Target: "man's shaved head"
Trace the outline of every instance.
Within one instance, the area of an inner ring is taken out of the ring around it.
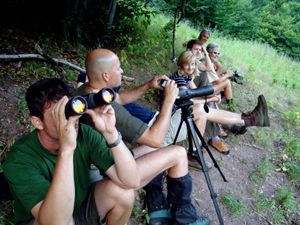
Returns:
[[[91,81],[98,81],[99,79],[99,74],[104,73],[108,73],[111,69],[113,60],[117,58],[116,54],[111,51],[107,49],[97,49],[91,51],[87,54],[86,61],[85,61],[88,78]]]

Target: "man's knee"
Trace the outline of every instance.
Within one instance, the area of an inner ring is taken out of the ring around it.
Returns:
[[[174,153],[172,154],[175,154],[175,158],[179,161],[184,163],[187,162],[187,152],[185,148],[181,146],[175,145],[173,145],[174,149],[173,148]]]
[[[110,199],[110,201],[116,202],[124,204],[132,205],[134,201],[134,190],[132,189],[125,189],[119,186],[110,180],[107,180],[103,182],[99,182],[96,186],[95,193],[95,199],[101,201],[103,196],[104,195]]]

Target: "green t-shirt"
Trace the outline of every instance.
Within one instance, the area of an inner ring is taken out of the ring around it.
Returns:
[[[51,153],[44,148],[39,141],[36,130],[16,142],[11,148],[3,165],[4,174],[15,200],[15,219],[17,224],[29,221],[33,218],[31,214],[31,209],[39,202],[45,198],[52,179],[57,158],[57,155]],[[75,202],[73,215],[76,216],[80,207],[88,192],[90,184],[89,173],[90,164],[94,164],[103,173],[114,164],[111,152],[107,146],[103,137],[93,129],[85,125],[81,125],[77,137],[77,146],[74,152],[74,160]]]
[[[134,145],[139,138],[145,131],[148,127],[146,123],[145,123],[139,119],[131,115],[126,108],[119,104],[115,102],[111,104],[115,112],[116,120],[116,127],[117,129],[122,135],[123,140],[131,145]],[[92,126],[94,126],[93,122],[88,114],[85,114],[80,118],[80,122]],[[87,94],[85,91],[86,84],[82,84],[78,90],[78,94],[82,95]]]

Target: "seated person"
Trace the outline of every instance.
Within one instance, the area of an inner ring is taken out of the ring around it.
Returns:
[[[173,81],[169,80],[166,76],[157,76],[144,84],[136,88],[124,90],[117,94],[115,100],[112,104],[116,114],[116,126],[122,135],[124,140],[134,146],[137,142],[140,146],[132,149],[135,158],[139,158],[143,155],[153,151],[156,152],[158,147],[172,145],[178,127],[180,122],[180,112],[176,112],[171,118],[172,108],[175,100],[178,93],[178,89]],[[78,91],[79,94],[96,93],[102,89],[107,87],[111,88],[115,88],[120,86],[123,71],[120,64],[119,58],[112,51],[105,49],[95,49],[88,53],[86,59],[86,66],[88,82],[81,86]],[[157,88],[162,89],[158,82],[162,79],[167,79],[168,83],[164,90],[164,98],[159,113],[151,127],[132,115],[122,106],[135,101],[142,96],[150,88]],[[144,188],[146,191],[145,201],[147,205],[148,211],[150,218],[150,224],[173,224],[174,216],[170,210],[170,202],[164,195],[161,183],[162,174]],[[93,126],[93,123],[88,115],[84,115],[80,118],[82,122]],[[178,141],[184,140],[187,136],[186,128],[184,125],[179,136]],[[187,220],[185,224],[190,224]],[[182,215],[186,215],[185,211]]]
[[[230,79],[227,79],[232,77],[234,73],[232,70],[228,70],[224,71],[223,72],[221,63],[219,61],[220,50],[220,46],[215,43],[211,43],[207,45],[206,49],[208,53],[208,55],[213,65],[215,71],[219,78],[219,79],[216,80],[212,82],[215,83],[219,83],[223,81],[225,81],[228,83],[226,87],[224,87],[224,96],[226,100],[227,104],[227,108],[231,111],[235,111],[235,105],[233,100],[232,91],[232,87]]]
[[[199,62],[198,61],[199,76],[195,76],[195,84],[200,87],[210,84],[208,77],[208,73],[215,70],[212,63],[205,48],[200,41],[196,40],[190,40],[187,45],[187,49],[193,52]],[[225,154],[229,154],[230,150],[226,145],[224,140],[222,140],[219,136],[226,137],[227,135],[220,125],[216,123],[210,122],[208,121],[205,132],[209,139],[209,144],[215,149],[219,152]],[[214,102],[209,102],[208,104],[210,107],[218,109],[217,103],[220,102],[220,95],[215,93],[217,100]],[[203,59],[200,58],[204,55]]]
[[[202,135],[204,134],[205,126],[207,120],[210,121],[222,124],[241,124],[247,126],[269,126],[269,120],[267,106],[266,102],[263,96],[261,94],[258,98],[258,104],[252,112],[239,114],[223,110],[213,109],[215,108],[209,108],[209,112],[205,112],[203,105],[204,100],[200,99],[193,99],[193,113],[196,124]],[[190,89],[197,88],[193,80],[198,73],[197,59],[193,52],[189,51],[185,51],[179,56],[177,64],[178,66],[178,71],[169,78],[174,79],[177,84],[179,88]],[[217,88],[213,85],[214,93]]]
[[[211,35],[211,32],[209,30],[205,29],[201,30],[200,34],[199,32],[198,40],[200,44],[200,45],[204,46],[206,42],[207,42]]]
[[[36,129],[25,137],[15,142],[7,156],[3,166],[5,177],[15,198],[15,208],[16,224],[74,224],[89,225],[106,223],[108,225],[123,225],[129,220],[134,200],[134,194],[133,190],[142,187],[163,171],[167,171],[168,201],[171,207],[172,223],[181,224],[187,224],[206,225],[210,224],[208,218],[197,216],[196,210],[191,202],[192,181],[188,171],[186,152],[184,148],[173,145],[162,148],[140,157],[135,160],[126,146],[122,141],[122,137],[115,127],[115,118],[114,111],[110,105],[101,106],[92,110],[88,109],[86,113],[90,115],[97,131],[83,124],[78,124],[78,116],[70,116],[66,120],[66,105],[71,94],[69,85],[57,78],[41,79],[27,89],[26,98],[32,122]],[[93,163],[104,174],[105,178],[91,185],[88,176],[89,166]]]

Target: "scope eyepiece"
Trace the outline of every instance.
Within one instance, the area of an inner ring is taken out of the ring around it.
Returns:
[[[87,95],[83,96],[86,99],[88,106],[89,109],[93,109],[97,107],[105,105],[110,104],[115,100],[115,92],[110,88],[103,88],[97,93],[91,93]]]
[[[88,106],[87,102],[84,97],[80,96],[76,96],[72,98],[67,102],[65,109],[65,115],[67,119],[71,116],[80,115],[84,114],[86,111],[88,107],[87,104]]]

